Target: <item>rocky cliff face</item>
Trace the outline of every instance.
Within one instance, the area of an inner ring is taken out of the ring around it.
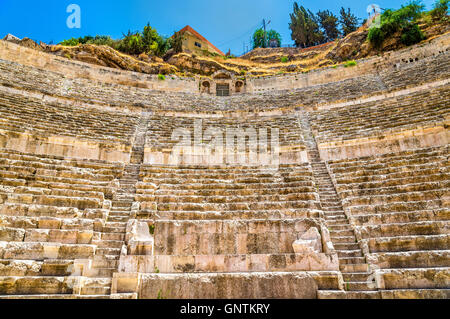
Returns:
[[[168,74],[177,72],[179,70],[174,66],[160,60],[152,59],[146,55],[142,55],[138,57],[134,57],[123,54],[107,46],[99,46],[86,44],[73,47],[65,47],[60,45],[54,46],[48,46],[44,51],[63,57],[93,64],[119,69],[132,71],[149,74]]]

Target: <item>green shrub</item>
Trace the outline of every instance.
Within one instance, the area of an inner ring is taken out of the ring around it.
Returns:
[[[347,61],[344,63],[344,67],[352,67],[357,65],[357,62],[353,60],[349,60],[351,61]]]
[[[165,76],[162,74],[158,74],[158,78],[159,80],[164,81],[165,80]]]
[[[421,1],[417,0],[413,0],[408,5],[404,6],[397,10],[388,9],[383,12],[381,16],[381,27],[374,27],[369,30],[368,39],[375,47],[380,47],[385,39],[389,38],[396,33],[400,31],[404,34],[403,29],[409,29],[406,31],[410,31],[411,25],[416,24],[417,19],[420,18],[424,9],[424,6]]]
[[[70,38],[72,39],[65,40],[60,43],[61,45],[66,46],[76,46],[80,44],[79,39],[74,38]]]
[[[385,37],[385,35],[381,28],[373,27],[374,28],[370,28],[368,35],[368,39],[370,43],[374,46],[378,48],[381,47]]]
[[[403,29],[401,40],[402,43],[408,46],[411,45],[421,42],[425,37],[423,33],[420,29],[417,24],[413,24]]]
[[[437,0],[434,5],[434,9],[429,12],[434,19],[441,20],[447,16],[448,14],[449,4],[450,0]]]
[[[281,62],[283,63],[287,63],[289,61],[288,57],[283,56],[282,58],[281,56]]]
[[[79,39],[73,38],[68,40],[64,40],[61,44],[67,46],[75,46],[81,44],[105,45],[124,53],[132,55],[138,55],[142,53],[159,56],[164,56],[170,48],[176,46],[175,51],[181,49],[182,41],[181,34],[175,37],[170,39],[164,37],[158,34],[148,23],[144,28],[142,32],[133,32],[129,31],[119,40],[114,40],[109,36],[86,36],[78,38]]]

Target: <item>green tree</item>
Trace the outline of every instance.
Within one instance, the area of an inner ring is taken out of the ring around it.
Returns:
[[[276,31],[272,29],[267,32],[267,41],[270,45],[271,41],[276,41],[276,47],[280,47],[281,45],[282,38],[280,34]]]
[[[291,32],[291,36],[292,40],[294,40],[297,47],[306,47],[314,45],[320,43],[324,40],[324,35],[320,29],[319,24],[318,17],[314,15],[311,11],[306,9],[302,6],[299,6],[297,2],[294,2],[293,13],[290,14],[291,23],[290,21],[289,26]]]
[[[449,5],[450,0],[437,0],[434,5],[433,11],[432,9],[430,13],[434,19],[441,20],[446,17],[447,17],[448,13]]]
[[[60,44],[64,46],[76,46],[80,44],[79,39],[75,38],[70,38],[72,39],[68,39],[61,42]]]
[[[324,10],[326,11],[319,11],[317,14],[321,28],[322,28],[324,33],[325,38],[326,42],[334,40],[338,37],[340,33],[338,27],[338,21],[339,21],[338,17],[328,10]]]
[[[182,51],[183,35],[182,33],[178,32],[174,32],[174,35],[170,38],[169,43],[169,47],[174,50],[175,53],[181,53]]]
[[[129,32],[125,35],[123,37],[120,41],[118,45],[118,50],[125,53],[130,54],[136,55],[140,54],[144,52],[144,44],[142,39],[142,35],[138,32],[134,32],[128,31]]]
[[[265,34],[263,29],[261,28],[260,28],[256,30],[253,35],[253,48],[261,48],[266,47],[265,42]]]
[[[345,8],[341,7],[340,14],[340,19],[339,21],[341,25],[342,30],[342,34],[345,36],[357,30],[358,26],[358,20],[359,20],[351,11],[349,7],[347,11],[346,12]]]
[[[385,40],[398,32],[401,32],[401,41],[406,45],[411,45],[419,42],[424,39],[424,35],[417,25],[417,21],[421,16],[425,7],[424,6],[421,1],[415,0],[397,10],[388,9],[383,12],[381,16],[381,27],[373,27],[369,30],[368,39],[375,47],[380,47]]]

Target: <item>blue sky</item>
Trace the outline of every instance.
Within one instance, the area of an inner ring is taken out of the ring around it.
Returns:
[[[293,0],[158,0],[112,0],[43,0],[39,1],[23,0],[0,0],[0,38],[10,32],[20,38],[27,37],[40,41],[58,43],[64,39],[86,35],[109,35],[114,38],[118,38],[130,29],[134,31],[139,30],[148,22],[161,34],[169,36],[186,25],[190,25],[225,53],[229,48],[235,55],[240,55],[244,47],[244,41],[248,46],[253,31],[262,24],[263,17],[272,21],[269,26],[282,34],[283,44],[291,44],[290,32],[288,27],[289,15],[292,11]],[[338,14],[340,6],[349,7],[358,17],[363,18],[367,17],[366,9],[369,4],[376,3],[382,8],[399,8],[402,4],[406,4],[407,0],[337,0],[333,1],[313,0],[305,0],[298,3],[314,11],[328,9]],[[66,25],[68,14],[65,9],[71,4],[78,4],[81,9],[81,29],[69,29]],[[423,3],[430,9],[435,0],[424,0]]]

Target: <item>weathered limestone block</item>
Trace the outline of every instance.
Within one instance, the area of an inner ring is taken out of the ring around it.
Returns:
[[[450,287],[450,274],[447,268],[426,268],[422,269],[400,269],[376,270],[376,275],[377,287],[380,289],[431,289],[440,288],[444,289]]]
[[[0,251],[0,259],[34,260],[57,259],[91,258],[94,254],[95,250],[95,246],[91,245],[75,245],[55,243],[46,243],[24,242],[10,242],[8,243],[0,242],[3,247]]]
[[[340,269],[337,254],[333,254],[313,253],[312,252],[297,254],[275,254],[221,255],[176,255],[135,256],[129,255],[120,257],[119,271],[131,273],[135,272],[144,273],[153,273],[157,272],[166,273],[179,273],[226,272],[230,273],[249,272],[304,271],[331,271]]]
[[[0,261],[0,276],[37,276],[41,273],[42,262],[32,261],[8,260]]]
[[[131,207],[130,218],[135,218],[139,215],[140,207],[140,202],[133,202],[132,206]]]
[[[105,220],[108,218],[110,209],[86,209],[84,212],[83,217],[87,219],[98,219]]]
[[[0,241],[23,241],[25,236],[25,230],[21,229],[5,227],[0,227]]]
[[[79,278],[71,277],[0,277],[0,294],[4,295],[7,294],[28,295],[33,294],[69,294],[73,292],[73,289]]]
[[[138,288],[139,298],[144,299],[154,299],[158,298],[173,299],[275,299],[283,298],[290,299],[313,299],[317,298],[318,285],[312,276],[305,272],[286,272],[284,273],[240,273],[230,274],[228,273],[216,274],[139,274]]]
[[[145,222],[141,222],[137,220],[130,220],[127,225],[126,229],[126,233],[125,240],[128,246],[128,255],[153,255],[154,241],[153,237],[150,233],[148,224]]]
[[[301,235],[299,239],[294,242],[293,245],[294,252],[299,254],[304,253],[322,253],[322,239],[318,229],[315,227],[311,227],[307,232]]]

